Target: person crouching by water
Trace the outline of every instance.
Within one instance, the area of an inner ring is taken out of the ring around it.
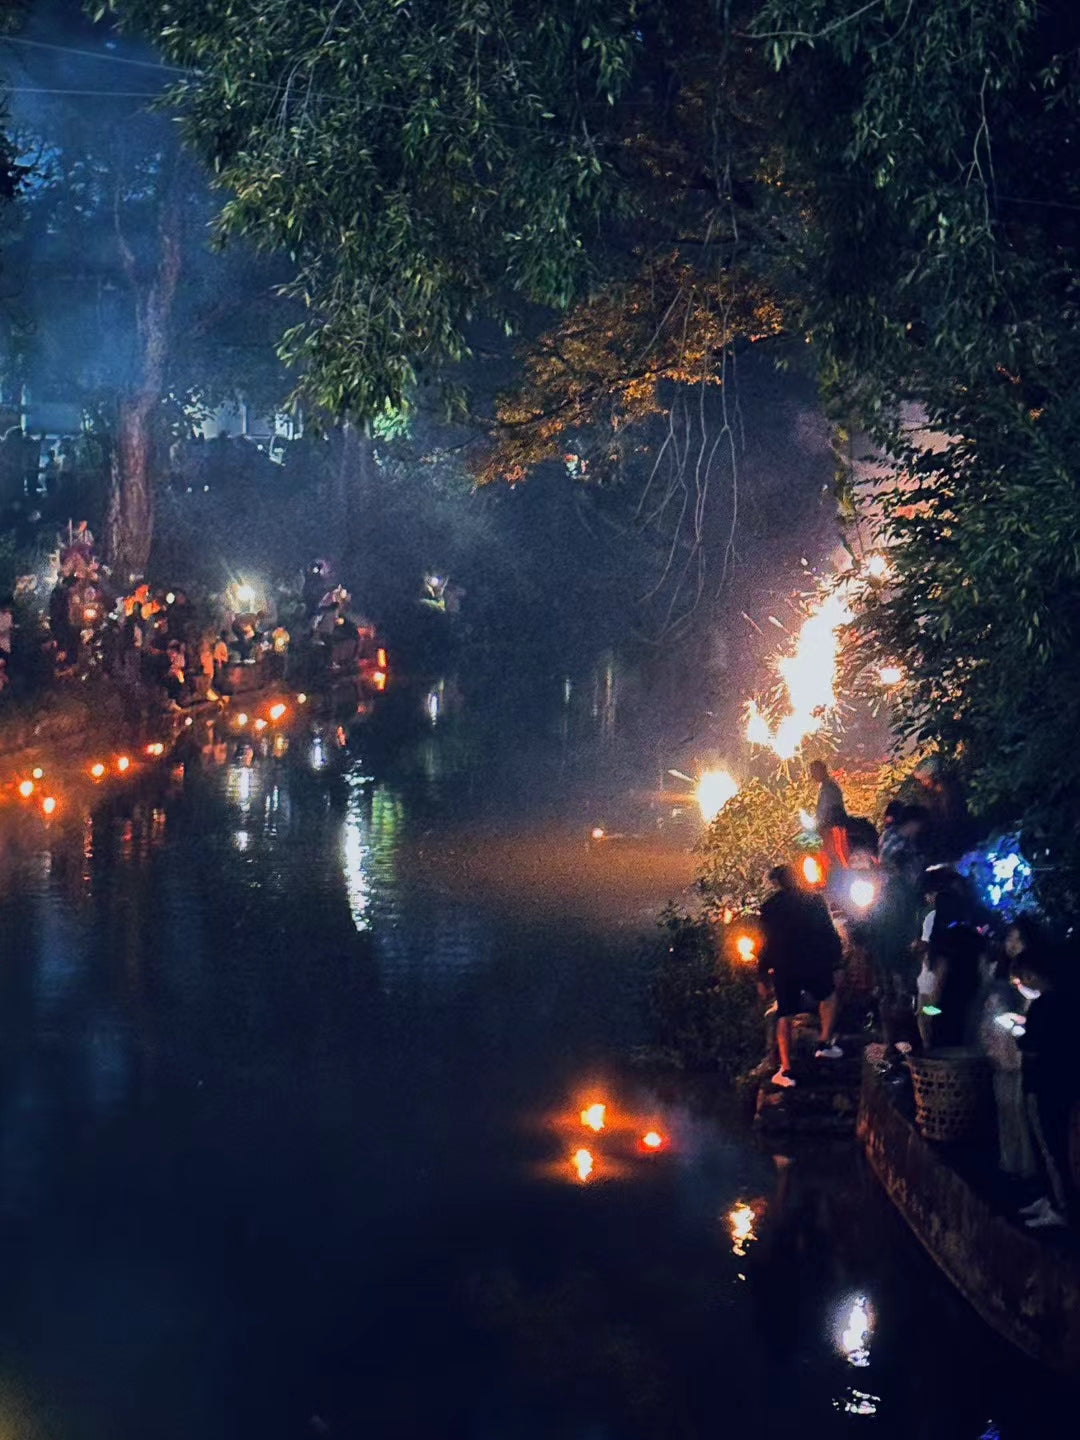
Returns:
[[[1020,1212],[1029,1229],[1061,1227],[1068,1223],[1070,1207],[1069,1134],[1072,1111],[1080,1093],[1074,1057],[1075,1008],[1071,988],[1066,991],[1065,972],[1045,946],[1041,949],[1025,948],[1011,964],[1011,979],[1019,994],[1029,1003],[1025,1017],[1017,1016],[1017,1043],[1022,1056],[1022,1078],[1028,1121],[1043,1165],[1046,1193]]]
[[[804,990],[820,1013],[821,1043],[815,1058],[841,1058],[842,1052],[835,1042],[835,1027],[838,1007],[835,974],[841,965],[842,945],[824,901],[818,895],[801,889],[791,868],[783,864],[770,871],[768,879],[777,889],[763,904],[760,911],[762,942],[759,952],[759,984],[763,997],[771,983],[777,1003],[777,1045],[780,1065],[771,1083],[786,1088],[797,1083],[791,1074],[793,1017],[804,1011]]]

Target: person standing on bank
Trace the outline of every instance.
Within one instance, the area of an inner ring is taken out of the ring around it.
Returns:
[[[777,1003],[777,1043],[780,1065],[771,1083],[787,1089],[796,1083],[791,1073],[793,1017],[804,1010],[802,994],[806,991],[819,1011],[822,1041],[815,1058],[842,1058],[842,1052],[834,1039],[838,1007],[834,974],[841,966],[842,945],[823,899],[801,889],[790,866],[780,865],[770,871],[769,880],[777,889],[762,905],[760,913],[761,942],[758,975],[763,994],[771,983]]]
[[[847,832],[848,818],[845,802],[840,786],[830,774],[825,762],[818,759],[811,762],[808,768],[809,777],[819,786],[815,812],[815,828],[820,838],[831,868],[838,864],[846,868],[849,860]]]

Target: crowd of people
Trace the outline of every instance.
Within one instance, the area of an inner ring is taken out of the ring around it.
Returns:
[[[859,949],[870,956],[878,1021],[886,1044],[886,1059],[895,1074],[907,1052],[982,1054],[991,1069],[998,1130],[997,1163],[1018,1206],[1029,1190],[1020,1218],[1031,1229],[1064,1226],[1072,1213],[1069,1153],[1071,1116],[1080,1097],[1080,1073],[1070,1062],[1067,1039],[1077,968],[1066,945],[1055,943],[1034,913],[1014,913],[1005,927],[952,862],[969,836],[963,809],[935,766],[915,778],[916,793],[889,802],[872,859],[877,902],[865,919],[855,919],[830,903],[830,880],[819,890],[804,884],[790,865],[779,865],[769,874],[773,892],[759,910],[758,975],[763,996],[772,1000],[779,1065],[770,1083],[785,1090],[799,1083],[793,1069],[793,1025],[795,1016],[816,1009],[821,1021],[815,1059],[826,1063],[844,1055],[837,1038],[838,992],[846,956]],[[810,769],[819,789],[816,819],[827,876],[849,875],[855,848],[869,861],[865,822],[849,822],[839,787],[819,760]]]
[[[349,592],[334,581],[328,562],[315,560],[297,583],[259,600],[247,585],[232,585],[223,595],[193,600],[183,588],[140,583],[121,593],[96,556],[94,537],[83,521],[58,538],[57,577],[42,608],[29,576],[22,593],[0,602],[0,693],[21,682],[30,690],[51,678],[64,679],[99,671],[176,709],[276,680],[314,686],[320,678],[353,669],[376,650],[375,626],[354,612]]]

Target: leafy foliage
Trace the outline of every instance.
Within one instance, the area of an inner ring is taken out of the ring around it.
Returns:
[[[175,88],[186,129],[230,196],[219,219],[222,237],[245,235],[263,247],[288,252],[298,268],[289,292],[302,302],[307,314],[285,337],[285,354],[306,373],[313,398],[331,412],[362,418],[408,403],[420,367],[460,358],[467,348],[463,330],[474,310],[507,289],[547,304],[565,304],[586,275],[585,231],[616,201],[604,116],[623,89],[636,47],[633,0],[615,6],[590,0],[536,8],[505,0],[426,0],[361,7],[328,0],[114,0],[108,7],[152,36],[170,60],[194,72]]]
[[[651,980],[648,999],[652,1027],[661,1051],[682,1069],[718,1071],[729,1079],[747,1070],[761,1055],[763,1044],[762,1012],[753,970],[735,966],[717,955],[712,925],[706,920],[694,919],[669,910],[662,921],[667,944]]]
[[[999,5],[990,0],[938,0],[913,12],[898,0],[853,9],[839,0],[769,0],[758,26],[795,89],[785,150],[792,182],[808,194],[803,285],[806,315],[831,400],[893,454],[894,477],[865,498],[870,519],[893,548],[895,580],[872,599],[860,623],[870,651],[906,669],[900,729],[960,762],[979,808],[1021,816],[1027,850],[1049,852],[1065,894],[1080,895],[1080,852],[1074,819],[1080,788],[1080,759],[1073,739],[1080,716],[1080,682],[1074,662],[1080,612],[1080,404],[1067,378],[1080,362],[1077,293],[1080,181],[1074,156],[1080,140],[1080,16],[1069,3]]]

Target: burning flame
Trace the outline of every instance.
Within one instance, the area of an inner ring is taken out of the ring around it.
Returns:
[[[789,712],[773,730],[756,702],[751,701],[747,708],[746,738],[750,743],[771,748],[782,761],[792,759],[805,739],[821,730],[828,715],[836,706],[837,630],[853,618],[847,604],[838,592],[825,597],[803,623],[792,654],[780,657],[775,664],[787,691]]]
[[[739,785],[727,771],[718,769],[704,772],[697,783],[696,796],[703,818],[709,822],[714,821],[723,808],[738,793]]]
[[[872,1321],[868,1300],[863,1296],[857,1296],[852,1303],[845,1326],[840,1337],[840,1347],[851,1365],[861,1368],[869,1365],[869,1345],[872,1329]]]
[[[756,942],[752,936],[743,934],[736,939],[735,946],[736,952],[740,960],[748,964],[753,962],[756,956]]]
[[[581,1121],[583,1125],[597,1133],[605,1128],[606,1118],[606,1105],[602,1103],[593,1103],[581,1111]]]
[[[572,1157],[571,1162],[576,1173],[578,1180],[584,1183],[588,1181],[594,1173],[595,1163],[591,1152],[586,1149],[578,1149]]]

